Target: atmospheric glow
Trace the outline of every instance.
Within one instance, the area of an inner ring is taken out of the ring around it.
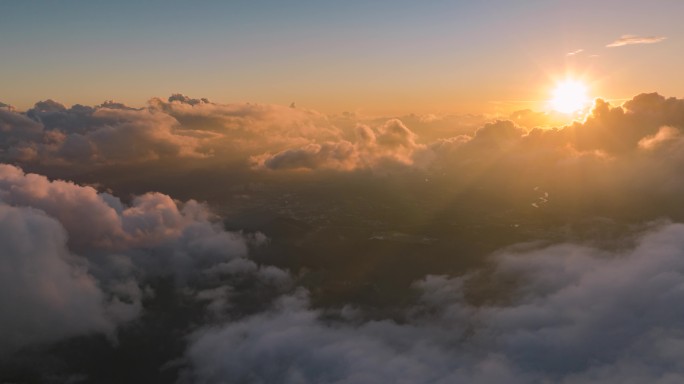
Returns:
[[[550,102],[552,108],[556,111],[568,114],[574,113],[584,108],[590,101],[587,95],[587,87],[580,81],[570,79],[562,82],[557,85],[553,93],[553,97]]]

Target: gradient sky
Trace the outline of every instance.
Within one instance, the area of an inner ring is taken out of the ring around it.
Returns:
[[[684,78],[679,74],[684,64],[684,30],[680,19],[684,12],[684,2],[678,0],[630,1],[625,0],[587,1],[528,0],[524,1],[409,1],[403,0],[324,2],[318,1],[90,1],[0,1],[0,101],[25,109],[37,101],[51,98],[67,104],[96,104],[109,99],[141,106],[152,96],[166,96],[178,92],[219,102],[252,102],[288,104],[294,100],[298,105],[330,113],[359,110],[365,113],[494,112],[529,107],[539,109],[549,96],[554,80],[569,72],[583,77],[591,86],[591,95],[612,99],[629,98],[640,92],[658,92],[666,96],[683,96]],[[605,47],[627,34],[644,37],[667,37],[658,43]],[[582,49],[575,56],[566,54]]]

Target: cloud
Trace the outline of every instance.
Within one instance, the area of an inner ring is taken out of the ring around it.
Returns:
[[[246,258],[250,244],[257,245],[267,241],[262,234],[246,235],[226,231],[205,205],[192,201],[180,203],[161,193],[150,193],[132,197],[130,203],[125,203],[111,194],[98,192],[94,189],[59,180],[51,181],[41,175],[26,173],[12,165],[0,164],[0,275],[0,301],[7,310],[0,314],[0,334],[6,342],[0,352],[95,332],[113,333],[119,323],[133,320],[143,311],[142,301],[147,282],[159,276],[171,276],[192,295],[196,285],[187,285],[192,281],[201,281],[202,289],[232,290],[231,279],[241,276],[267,286],[280,287],[288,284],[289,274],[274,267],[262,267]],[[226,297],[224,305],[230,305],[230,300]],[[235,295],[239,297],[240,289],[235,289]]]
[[[356,167],[358,160],[358,154],[353,144],[347,141],[336,143],[310,144],[300,148],[286,150],[273,155],[268,155],[261,157],[255,157],[254,161],[258,164],[264,167],[272,170],[291,169],[315,169],[324,167],[334,169],[348,170]]]
[[[566,56],[574,56],[579,54],[583,52],[585,50],[581,49],[578,49],[567,53]]]
[[[637,95],[620,107],[613,107],[605,101],[598,99],[591,113],[584,122],[574,124],[563,129],[569,136],[574,147],[581,150],[601,149],[613,154],[624,154],[637,149],[639,141],[648,136],[654,135],[664,125],[675,127],[680,130],[684,128],[684,100],[673,98],[666,98],[655,93]]]
[[[0,163],[0,200],[8,204],[37,208],[58,219],[65,227],[70,235],[70,244],[78,249],[98,248],[121,249],[137,246],[151,246],[179,236],[190,225],[198,221],[207,221],[208,213],[197,203],[192,200],[180,208],[169,196],[157,193],[150,193],[133,198],[131,205],[127,206],[117,198],[107,193],[98,193],[94,188],[79,186],[69,182],[57,180],[52,182],[43,176],[35,174],[26,174],[16,167]]]
[[[108,102],[96,107],[76,105],[69,108],[51,100],[38,103],[25,113],[8,110],[0,110],[0,156],[5,159],[24,163],[109,164],[132,163],[162,158],[191,157],[202,157],[208,155],[208,151],[201,148],[202,139],[195,136],[185,135],[178,127],[177,121],[168,115],[149,110],[136,110],[117,103]]]
[[[203,98],[197,99],[175,93],[167,99],[151,98],[146,108],[136,109],[109,100],[97,106],[76,105],[67,107],[53,100],[41,101],[25,112],[8,109],[0,109],[0,160],[32,166],[89,169],[104,166],[115,166],[162,162],[166,164],[181,158],[225,162],[246,164],[250,158],[282,153],[278,158],[283,160],[295,156],[317,158],[312,167],[348,170],[377,165],[381,162],[411,164],[414,150],[431,141],[459,132],[471,132],[487,118],[480,116],[429,116],[407,115],[400,119],[356,116],[352,114],[331,117],[311,110],[275,105],[244,103],[218,104]],[[360,126],[368,127],[374,136],[374,148],[357,148],[344,159],[349,143],[356,147],[364,145],[359,134]],[[411,142],[400,143],[404,138]],[[285,166],[278,169],[293,169]]]
[[[640,44],[650,44],[657,43],[661,42],[667,38],[664,36],[645,36],[627,35],[623,35],[618,39],[605,46],[608,47],[618,47],[627,45]]]
[[[264,150],[268,147],[282,148],[286,145],[309,143],[315,140],[325,140],[338,139],[341,132],[328,121],[327,117],[317,112],[301,108],[293,108],[277,105],[244,103],[224,104],[213,103],[205,99],[192,99],[181,94],[171,95],[167,102],[156,97],[149,101],[150,109],[165,113],[178,121],[184,131],[211,132],[221,135],[224,139],[220,141],[221,145],[228,145],[231,151],[237,150],[243,153],[245,149],[253,150],[257,148]]]
[[[55,341],[66,337],[95,332],[111,332],[116,324],[108,314],[106,298],[84,263],[79,263],[67,248],[67,233],[60,223],[39,210],[23,207],[14,207],[0,202],[0,304],[4,308],[0,315],[0,336],[3,342],[0,348],[0,354],[28,345]]]
[[[581,245],[561,244],[539,249],[502,251],[496,255],[494,279],[515,279],[516,287],[502,302],[473,306],[465,297],[466,286],[475,275],[459,277],[429,276],[414,285],[422,292],[421,302],[405,322],[399,323],[387,320],[365,321],[352,320],[326,321],[319,310],[309,309],[307,293],[302,291],[277,301],[270,311],[217,327],[208,327],[197,332],[187,353],[193,366],[184,379],[195,382],[212,383],[228,380],[252,382],[345,382],[362,383],[385,382],[437,382],[509,383],[553,382],[568,383],[673,382],[684,378],[684,366],[679,358],[684,351],[683,325],[684,313],[677,305],[684,297],[684,224],[663,224],[642,235],[631,250],[611,252]]]
[[[7,164],[0,165],[0,211],[7,213],[0,261],[8,271],[37,271],[56,284],[50,298],[24,273],[7,279],[25,295],[26,306],[17,308],[17,322],[6,321],[7,335],[32,333],[36,338],[12,339],[12,350],[97,332],[115,337],[121,323],[136,320],[135,327],[156,327],[155,316],[179,319],[173,338],[192,333],[186,355],[189,366],[185,379],[194,382],[246,381],[337,382],[625,382],[629,376],[641,382],[676,381],[684,371],[675,356],[680,353],[682,312],[672,308],[680,301],[683,228],[678,224],[663,224],[638,237],[620,237],[615,248],[570,242],[543,247],[538,243],[501,250],[488,258],[488,270],[457,276],[429,275],[444,272],[466,273],[452,264],[484,255],[498,244],[522,240],[572,239],[574,218],[605,216],[630,225],[660,217],[684,218],[681,204],[683,155],[684,101],[652,93],[639,95],[619,106],[598,99],[586,119],[566,126],[548,127],[546,115],[518,110],[509,121],[468,116],[462,120],[432,116],[406,116],[399,118],[330,117],[301,108],[252,104],[219,104],[175,94],[168,100],[153,99],[147,109],[133,109],[110,101],[90,108],[42,101],[25,114],[0,107],[0,146],[3,158],[47,168],[45,177]],[[330,269],[349,270],[373,292],[356,301],[379,299],[392,278],[392,293],[414,281],[415,296],[407,295],[402,307],[371,313],[341,298],[343,309],[328,306],[328,285],[327,252],[349,242],[353,251],[381,252],[386,259],[364,261],[361,269],[341,250]],[[233,228],[267,228],[277,234],[272,248],[262,249],[265,235],[227,231],[206,204],[172,198],[208,195],[223,212],[239,212],[225,221]],[[60,163],[69,169],[85,159],[89,178],[118,192],[107,192],[61,180],[49,165]],[[53,330],[29,321],[37,309],[64,295],[64,307],[52,308],[44,315],[56,324],[71,322],[69,313],[80,313],[81,324],[55,326]],[[154,299],[154,281],[170,279],[179,305],[160,308]],[[401,243],[400,259],[394,259],[396,248],[373,234],[396,233],[430,242]],[[495,292],[476,303],[469,292],[484,279]],[[421,252],[420,269],[406,264],[414,247]],[[161,173],[146,172],[144,164],[159,161]],[[264,224],[260,215],[296,222]],[[588,226],[589,238],[602,242],[604,234]],[[305,289],[291,292],[297,281],[311,288],[311,299]],[[529,206],[543,195],[546,203],[536,210]],[[257,260],[275,260],[281,268],[259,264]],[[194,159],[187,172],[179,176],[188,159]],[[19,295],[7,288],[4,301]],[[359,198],[342,206],[351,193]],[[186,187],[182,196],[169,192]],[[152,185],[163,192],[146,192]]]
[[[253,161],[257,166],[273,170],[296,169],[312,169],[324,168],[342,170],[352,170],[360,168],[372,168],[385,163],[391,163],[409,165],[413,164],[413,154],[425,147],[416,142],[417,136],[398,119],[390,119],[374,130],[364,124],[356,127],[357,139],[354,143],[344,140],[337,142],[327,142],[320,144],[310,144],[306,146],[287,150],[274,154],[267,153],[262,155],[253,157]]]
[[[575,193],[593,197],[599,210],[617,210],[616,203],[626,207],[640,196],[669,201],[684,183],[675,170],[684,160],[677,153],[681,137],[673,133],[684,128],[684,108],[682,100],[653,93],[637,95],[619,107],[598,99],[586,119],[567,126],[552,127],[553,115],[521,110],[508,117],[511,121],[484,118],[480,116],[450,117],[406,115],[402,119],[370,118],[352,114],[330,117],[302,108],[256,104],[221,104],[174,94],[169,100],[152,99],[147,108],[136,110],[111,102],[92,107],[76,106],[69,108],[53,101],[41,102],[25,113],[0,109],[0,157],[50,175],[95,175],[80,177],[98,183],[98,170],[106,169],[117,177],[107,177],[105,186],[136,190],[131,181],[137,177],[168,193],[217,198],[213,188],[195,188],[171,179],[183,171],[183,179],[201,183],[238,177],[234,188],[250,188],[251,178],[259,178],[269,186],[255,195],[264,195],[277,177],[274,173],[308,170],[334,171],[328,177],[334,179],[334,173],[364,170],[379,174],[417,172],[425,174],[419,179],[441,183],[442,204],[461,189],[475,187],[495,191],[505,187],[511,191],[508,204],[523,197],[524,190],[540,184],[557,186],[555,204],[547,204],[544,209],[581,209],[576,205],[568,205]],[[671,215],[664,204],[649,204],[647,212],[651,219],[663,214]],[[669,127],[668,139],[646,143],[664,127]],[[309,172],[311,177],[323,177],[323,172]],[[648,150],[657,142],[662,151]],[[651,185],[663,185],[658,192]]]

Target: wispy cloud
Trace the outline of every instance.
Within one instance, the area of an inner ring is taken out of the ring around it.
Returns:
[[[640,44],[651,44],[661,42],[667,38],[664,36],[644,36],[628,35],[624,35],[619,38],[605,47],[618,47],[627,45]]]
[[[567,53],[566,56],[574,56],[584,51],[583,49],[578,49]]]

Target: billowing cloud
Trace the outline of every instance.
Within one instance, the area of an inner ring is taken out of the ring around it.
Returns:
[[[151,110],[163,112],[180,122],[184,132],[211,132],[221,135],[225,140],[221,140],[221,145],[228,145],[231,151],[239,151],[272,148],[280,148],[284,145],[309,143],[313,140],[327,140],[340,138],[341,131],[329,123],[326,116],[314,111],[277,105],[244,103],[224,104],[213,103],[206,99],[191,99],[185,95],[173,95],[166,101],[156,98],[151,99],[149,103]]]
[[[266,168],[274,170],[287,169],[315,169],[323,167],[344,170],[356,168],[359,156],[354,145],[347,141],[342,141],[338,143],[331,142],[320,144],[311,144],[299,148],[286,150],[273,155],[267,155],[253,158],[256,163]]]
[[[0,125],[1,129],[0,142],[2,146],[0,154],[4,159],[22,162],[96,164],[127,163],[170,157],[201,157],[207,155],[207,151],[201,148],[201,138],[185,135],[179,130],[177,121],[168,115],[150,110],[138,110],[126,107],[120,104],[109,102],[93,108],[79,105],[68,108],[51,100],[38,103],[25,113],[7,110],[0,110]]]
[[[281,298],[270,311],[218,327],[207,328],[197,333],[188,352],[193,368],[186,378],[192,382],[215,383],[229,380],[252,382],[313,382],[326,383],[423,382],[524,383],[549,381],[567,383],[673,382],[684,378],[684,368],[679,357],[684,351],[683,326],[684,312],[675,305],[684,298],[684,225],[665,224],[647,233],[629,251],[609,252],[581,245],[565,244],[533,250],[504,251],[496,256],[495,279],[518,281],[516,288],[498,303],[473,306],[465,297],[466,286],[474,275],[457,278],[429,276],[415,284],[422,293],[422,299],[407,322],[347,320],[324,321],[321,312],[310,309],[304,292]]]
[[[60,223],[39,210],[23,207],[14,207],[0,202],[0,304],[4,308],[0,315],[0,336],[3,342],[0,348],[0,355],[26,345],[51,342],[70,336],[96,332],[111,332],[116,322],[108,316],[106,298],[93,276],[89,274],[87,266],[70,253],[67,247],[67,233]]]
[[[648,36],[626,35],[622,35],[620,38],[606,45],[606,47],[618,47],[627,45],[642,44],[650,44],[657,43],[661,42],[667,38],[664,36]]]
[[[277,287],[287,283],[289,276],[285,272],[274,267],[262,268],[246,257],[249,244],[257,245],[265,241],[263,234],[247,235],[225,231],[206,206],[193,201],[180,203],[161,193],[150,193],[133,197],[129,204],[107,193],[99,193],[94,189],[59,180],[51,181],[41,175],[26,173],[12,165],[0,164],[0,273],[2,277],[0,299],[5,309],[0,317],[0,333],[6,341],[2,349],[8,351],[26,346],[94,332],[114,332],[117,324],[133,319],[141,313],[146,280],[161,276],[171,276],[182,285],[187,281],[200,280],[204,289],[230,290],[230,276],[250,276],[252,280]]]
[[[619,107],[599,99],[584,120],[551,129],[546,114],[518,110],[509,120],[469,117],[460,125],[439,117],[366,118],[351,114],[331,118],[307,109],[255,104],[218,104],[177,94],[135,110],[111,101],[95,107],[67,107],[49,100],[24,113],[0,107],[0,143],[3,158],[32,165],[33,174],[8,164],[0,165],[0,209],[7,215],[5,271],[22,271],[46,265],[45,280],[55,281],[53,297],[23,274],[6,279],[22,290],[26,303],[13,317],[0,318],[15,335],[32,331],[36,338],[12,339],[10,350],[97,332],[116,337],[128,320],[142,327],[156,327],[155,316],[179,320],[166,330],[177,342],[175,359],[188,343],[185,379],[194,382],[246,381],[337,382],[623,382],[630,374],[641,382],[678,381],[683,367],[670,357],[679,354],[682,313],[670,308],[680,300],[681,224],[662,224],[638,238],[621,233],[656,218],[682,219],[684,100],[642,93]],[[44,315],[56,324],[72,322],[66,312],[80,313],[78,326],[55,326],[53,331],[26,320],[61,296],[68,297]],[[62,164],[68,169],[84,160],[82,176],[101,189],[66,181],[49,165]],[[581,220],[609,220],[620,234],[618,241],[590,225],[576,229]],[[246,232],[229,232],[207,206],[189,198],[204,196],[225,215],[225,226]],[[539,240],[560,244],[544,247],[538,241],[490,253],[502,245]],[[178,367],[184,360],[163,361],[155,366]],[[153,299],[160,280],[170,283]],[[26,238],[33,239],[25,249],[17,246]],[[489,291],[473,299],[483,284]],[[8,290],[2,300],[10,300],[15,294]],[[25,222],[41,223],[33,231]],[[271,244],[259,230],[273,235]]]
[[[337,142],[326,142],[322,144],[310,144],[301,148],[290,149],[274,154],[266,154],[254,157],[253,161],[258,165],[272,170],[291,169],[310,169],[327,168],[345,170],[372,167],[388,162],[409,165],[413,164],[413,154],[425,146],[416,142],[418,136],[397,119],[390,119],[375,130],[365,125],[357,125],[357,139],[354,143],[344,140]]]

